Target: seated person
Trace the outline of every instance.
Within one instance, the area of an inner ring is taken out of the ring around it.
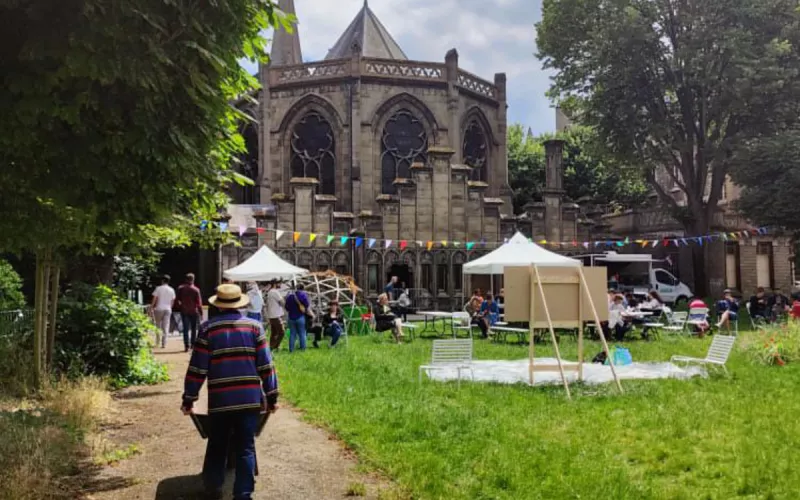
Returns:
[[[756,294],[750,297],[749,301],[749,307],[750,315],[754,322],[756,319],[767,320],[769,314],[768,311],[769,307],[767,298],[763,287],[758,287],[756,290]]]
[[[465,307],[465,311],[471,316],[469,317],[474,317],[478,313],[483,302],[483,298],[480,292],[480,289],[475,289],[470,299]]]
[[[691,322],[695,333],[698,333],[700,337],[704,336],[705,334],[710,328],[708,312],[708,307],[702,299],[694,298],[689,305],[690,313],[687,319]],[[699,308],[706,312],[692,314],[692,310],[698,310]]]
[[[376,329],[377,332],[384,332],[390,329],[396,342],[400,345],[401,339],[404,335],[402,329],[402,322],[392,311],[388,303],[389,299],[387,294],[383,293],[378,298],[378,306],[375,313]]]
[[[780,288],[773,288],[773,295],[769,298],[767,306],[771,321],[776,321],[787,314],[788,314],[791,309],[790,301],[782,292]]]
[[[634,322],[645,325],[642,331],[642,337],[647,340],[649,328],[646,324],[651,322],[662,314],[664,306],[663,301],[657,291],[653,290],[648,293],[647,300],[642,302],[638,305],[638,309],[641,311],[654,313],[650,317],[639,319]]]
[[[630,308],[634,309],[638,307],[639,303],[635,296],[631,291],[624,296],[623,300],[623,304],[626,308]]]
[[[312,302],[306,310],[305,318],[306,332],[308,334],[312,334],[314,339],[312,344],[314,348],[319,348],[319,342],[322,338],[323,330],[319,316],[313,310],[314,305]]]
[[[623,341],[625,334],[629,329],[629,325],[627,325],[623,317],[623,313],[626,309],[623,303],[623,295],[616,295],[613,302],[609,307],[609,322],[603,327],[604,332],[607,337],[612,337],[617,341]]]
[[[731,290],[726,289],[723,295],[723,299],[717,303],[717,311],[719,316],[719,320],[716,325],[718,329],[724,327],[730,330],[730,322],[738,320],[738,316],[739,304],[733,296]]]
[[[338,301],[334,300],[329,303],[329,309],[321,318],[322,323],[318,333],[314,330],[315,338],[313,345],[318,348],[318,344],[322,337],[323,333],[331,338],[331,342],[330,347],[334,347],[338,342],[344,330],[344,322],[343,315],[339,307]]]
[[[789,313],[790,317],[796,320],[800,319],[800,296],[795,296]]]
[[[499,316],[499,305],[494,301],[491,293],[487,293],[483,302],[478,312],[473,318],[472,323],[477,325],[480,329],[483,338],[488,338],[488,332],[490,327],[496,323]]]

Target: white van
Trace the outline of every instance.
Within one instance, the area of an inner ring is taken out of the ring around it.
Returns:
[[[652,290],[657,291],[663,300],[668,303],[680,303],[686,301],[694,295],[688,286],[681,282],[671,273],[665,269],[654,267],[654,263],[658,264],[664,261],[654,259],[650,254],[620,254],[610,251],[600,254],[594,254],[578,256],[587,266],[604,266],[608,269],[609,288],[614,288],[624,292],[630,291],[638,295],[643,295]]]

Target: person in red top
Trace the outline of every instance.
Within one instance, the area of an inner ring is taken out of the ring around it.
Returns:
[[[185,277],[185,282],[177,289],[177,302],[181,316],[185,351],[186,353],[194,343],[197,337],[198,327],[202,313],[202,298],[200,290],[194,284],[195,278],[194,274],[188,273]]]

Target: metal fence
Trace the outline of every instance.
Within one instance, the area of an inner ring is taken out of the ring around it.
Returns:
[[[34,309],[19,309],[21,310],[0,311],[0,337],[7,336],[19,336],[32,333],[34,325]]]

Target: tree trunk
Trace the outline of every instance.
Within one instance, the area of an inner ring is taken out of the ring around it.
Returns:
[[[36,257],[34,316],[33,360],[34,378],[34,387],[37,389],[41,388],[43,372],[41,352],[43,339],[43,329],[44,316],[41,314],[44,306],[44,266],[44,257],[41,252],[37,252]]]
[[[47,338],[45,354],[46,366],[46,370],[52,370],[53,366],[54,351],[59,293],[60,277],[60,267],[51,261],[50,280],[49,301]]]
[[[709,242],[705,241],[699,242],[692,242],[692,262],[694,282],[694,287],[693,291],[696,297],[707,298],[709,291],[709,280],[707,274],[706,262],[707,252]],[[708,234],[710,229],[710,224],[707,218],[698,218],[686,228],[690,236],[702,237]]]

